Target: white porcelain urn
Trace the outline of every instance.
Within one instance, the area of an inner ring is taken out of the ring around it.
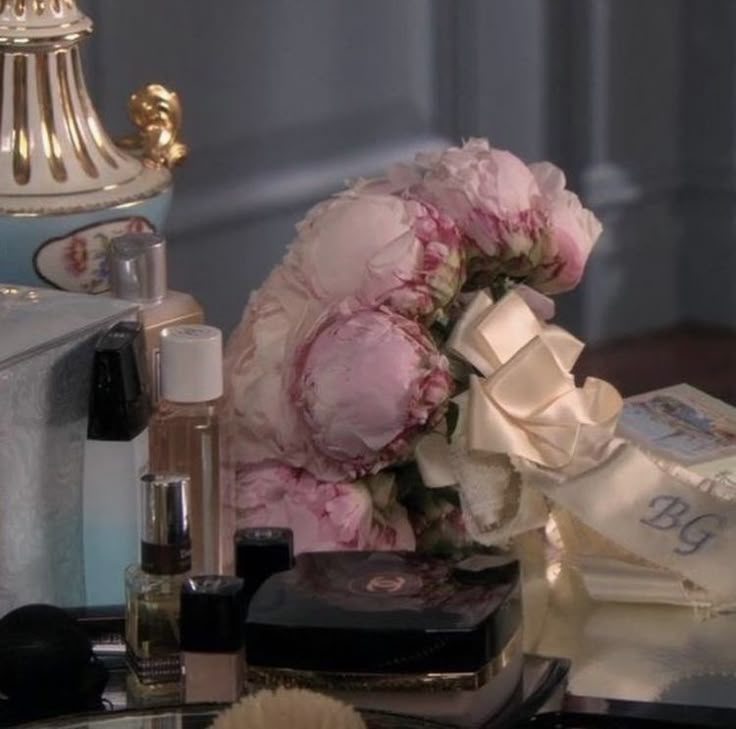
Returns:
[[[171,202],[172,186],[171,168],[185,157],[186,147],[178,141],[182,113],[177,95],[158,85],[150,85],[130,97],[129,110],[137,131],[119,143],[112,142],[102,125],[86,88],[79,45],[92,31],[92,22],[72,0],[0,0],[0,76],[2,83],[0,114],[0,282],[48,286],[71,291],[100,293],[108,289],[106,246],[112,237],[126,231],[156,230],[162,227]]]

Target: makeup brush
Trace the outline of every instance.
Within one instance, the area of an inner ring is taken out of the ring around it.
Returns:
[[[212,725],[210,729],[367,729],[364,721],[352,707],[333,698],[309,690],[279,688],[273,691],[262,690],[253,695],[245,697],[219,715]]]

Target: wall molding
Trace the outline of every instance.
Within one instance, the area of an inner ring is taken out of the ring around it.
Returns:
[[[601,212],[608,212],[612,209],[635,206],[649,201],[654,198],[667,198],[676,195],[683,187],[685,178],[679,169],[674,167],[669,170],[654,170],[622,165],[608,162],[589,165],[578,173],[579,187],[577,191],[586,206],[594,208]]]
[[[197,235],[217,227],[242,225],[265,217],[276,216],[302,207],[305,211],[318,200],[339,191],[347,181],[379,174],[393,163],[411,160],[417,151],[446,146],[453,141],[444,136],[428,133],[415,135],[357,149],[348,153],[323,157],[276,170],[264,171],[214,184],[197,184],[176,192],[176,206],[167,227],[169,235]]]

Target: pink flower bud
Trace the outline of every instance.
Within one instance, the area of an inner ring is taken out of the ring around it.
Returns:
[[[550,163],[544,162],[531,165],[531,170],[539,184],[548,218],[549,233],[543,255],[542,264],[534,272],[527,283],[546,293],[557,293],[573,289],[581,279],[589,255],[602,230],[602,225],[592,212],[583,207],[577,195],[565,189],[566,180],[563,171]]]
[[[528,166],[512,153],[492,148],[486,140],[471,139],[459,148],[454,147],[433,155],[417,155],[414,165],[400,165],[392,171],[387,186],[396,194],[404,194],[430,203],[454,220],[468,241],[467,260],[469,283],[473,286],[485,286],[501,273],[522,281],[546,293],[557,293],[571,289],[579,282],[588,256],[601,231],[601,225],[592,212],[584,208],[576,195],[565,189],[565,177],[557,167],[546,162]]]

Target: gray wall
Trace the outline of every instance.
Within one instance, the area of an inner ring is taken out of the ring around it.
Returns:
[[[160,81],[181,92],[185,109],[185,135],[192,148],[189,162],[176,173],[177,191],[169,227],[172,283],[200,297],[211,321],[229,330],[237,322],[248,295],[281,257],[296,222],[312,203],[341,186],[344,179],[371,173],[422,148],[479,134],[531,161],[547,157],[566,168],[571,185],[601,217],[607,230],[592,258],[584,285],[559,299],[561,322],[592,342],[658,329],[686,320],[736,325],[734,219],[734,168],[736,164],[736,60],[734,56],[736,5],[728,0],[308,0],[125,0],[88,0],[83,4],[97,25],[87,51],[87,75],[101,114],[112,131],[126,131],[125,101],[129,92],[148,81]]]

